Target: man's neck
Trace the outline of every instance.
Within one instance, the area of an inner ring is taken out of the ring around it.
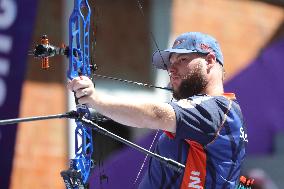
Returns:
[[[209,95],[212,96],[219,96],[223,94],[224,92],[223,84],[221,85],[210,85],[205,89],[204,93]]]

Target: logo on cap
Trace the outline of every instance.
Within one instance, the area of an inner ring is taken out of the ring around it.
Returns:
[[[183,39],[180,39],[182,40],[176,40],[174,43],[172,48],[175,48],[176,46],[181,44],[187,40]]]
[[[201,49],[205,51],[211,52],[215,52],[214,51],[209,45],[202,43],[201,42],[200,47]]]

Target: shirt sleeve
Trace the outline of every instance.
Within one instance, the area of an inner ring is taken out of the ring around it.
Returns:
[[[187,99],[183,99],[175,102],[168,103],[173,107],[176,115],[176,126],[177,126],[176,130],[175,139],[185,139],[192,140],[204,145],[208,144],[215,136],[215,134],[221,122],[221,117],[219,108],[215,101],[213,97],[203,96],[199,96],[191,98]]]

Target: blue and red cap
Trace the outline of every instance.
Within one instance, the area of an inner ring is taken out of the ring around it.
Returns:
[[[169,59],[171,53],[202,53],[207,54],[211,52],[213,52],[214,53],[219,64],[224,65],[223,55],[222,54],[221,49],[216,39],[209,35],[199,32],[187,32],[189,33],[180,34],[174,42],[173,46],[170,48],[166,49],[162,51],[158,51],[154,52],[152,59],[152,62],[155,67],[159,69],[163,69],[165,70],[169,67],[170,63]]]

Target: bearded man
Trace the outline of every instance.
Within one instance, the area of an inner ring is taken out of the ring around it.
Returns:
[[[170,77],[170,81],[173,91],[173,100],[167,103],[148,101],[136,101],[135,96],[131,99],[124,100],[120,98],[104,95],[95,90],[92,82],[86,77],[79,77],[74,79],[68,84],[68,88],[75,93],[80,104],[85,104],[89,107],[95,108],[97,112],[125,125],[134,127],[154,129],[160,129],[164,131],[156,145],[155,152],[163,156],[174,160],[186,165],[184,173],[179,173],[163,165],[155,159],[150,159],[148,169],[138,188],[149,189],[159,188],[218,189],[235,189],[239,181],[241,165],[244,159],[246,144],[248,140],[241,111],[233,93],[224,93],[223,83],[224,79],[224,59],[219,44],[212,36],[198,32],[189,32],[178,36],[171,48],[153,53],[152,62],[156,68],[166,70]]]

